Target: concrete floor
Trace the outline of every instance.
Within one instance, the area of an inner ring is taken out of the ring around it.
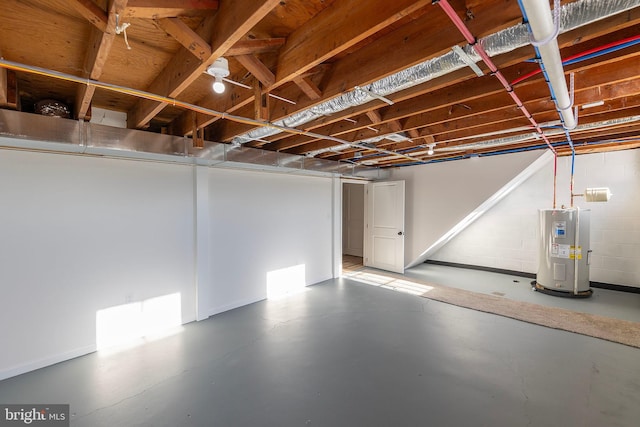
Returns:
[[[533,279],[514,275],[508,275],[482,271],[444,266],[425,263],[405,271],[405,276],[426,282],[500,296],[514,300],[529,302],[549,306],[625,320],[640,322],[640,294],[593,288],[593,295],[588,298],[580,299],[557,297],[539,292],[532,291],[531,283]]]
[[[116,354],[106,355],[96,353],[0,382],[0,403],[70,403],[73,426],[441,426],[637,426],[640,419],[640,350],[576,334],[551,329],[378,288],[346,279],[328,281],[286,299],[260,302],[184,326],[182,333]]]

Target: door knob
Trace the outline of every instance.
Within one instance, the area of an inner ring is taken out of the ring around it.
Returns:
[[[400,231],[399,230],[398,235],[402,236],[400,235],[403,235],[403,233],[404,232]]]

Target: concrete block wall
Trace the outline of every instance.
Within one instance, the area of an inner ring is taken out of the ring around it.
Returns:
[[[592,281],[636,287],[640,286],[640,203],[640,150],[628,150],[616,152],[581,155],[576,157],[574,180],[574,193],[580,193],[587,187],[609,187],[614,195],[608,203],[587,203],[580,197],[575,198],[574,206],[591,210],[591,248],[593,252],[590,276]],[[548,168],[544,168],[525,182],[430,258],[435,260],[499,268],[536,274],[538,263],[538,209],[552,208],[553,168],[551,163]],[[558,158],[557,207],[570,204],[569,186],[571,162],[569,157]]]
[[[593,281],[640,287],[640,149],[621,152],[580,156],[575,179],[577,192],[584,188],[604,186],[610,188],[614,195],[608,203],[586,203],[581,199],[577,199],[576,205],[591,209],[591,248],[593,252],[590,276]]]

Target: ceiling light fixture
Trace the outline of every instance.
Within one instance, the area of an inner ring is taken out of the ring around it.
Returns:
[[[220,57],[215,60],[213,64],[208,67],[207,72],[209,74],[215,78],[215,80],[212,86],[214,92],[220,94],[225,92],[225,86],[222,80],[230,74],[228,66],[228,59]]]
[[[434,148],[436,144],[435,143],[431,143],[427,145],[428,147],[427,155],[428,154],[430,156],[434,155]]]

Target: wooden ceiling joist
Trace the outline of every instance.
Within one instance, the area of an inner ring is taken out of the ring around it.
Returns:
[[[126,18],[135,18],[156,19],[183,16],[189,16],[212,15],[217,11],[219,4],[219,0],[130,0],[129,5],[122,15]]]
[[[239,55],[235,57],[257,80],[261,82],[264,87],[268,90],[275,82],[275,76],[268,67],[265,66],[256,56],[251,54],[245,55]]]
[[[180,51],[156,78],[146,91],[168,97],[176,97],[206,71],[207,67],[220,57],[241,38],[274,7],[278,4],[280,0],[267,0],[257,3],[250,0],[238,0],[222,4],[216,16],[206,18],[196,32],[205,40],[211,39],[211,55],[204,61],[195,61],[187,51]],[[160,111],[165,107],[162,103],[141,99],[129,113],[129,126],[138,128],[143,127]]]
[[[294,78],[294,82],[307,97],[311,100],[319,100],[322,96],[322,92],[319,87],[314,84],[309,77],[297,76],[299,77]]]
[[[284,44],[286,40],[285,38],[271,38],[267,39],[240,40],[231,47],[225,54],[225,56],[232,56],[256,54],[274,52],[280,49]]]
[[[155,20],[156,25],[181,44],[186,49],[200,60],[203,61],[211,56],[211,48],[208,43],[204,40],[194,31],[179,18],[164,18]]]
[[[340,52],[344,51],[359,42],[421,8],[431,4],[431,0],[396,0],[392,2],[384,0],[376,0],[365,2],[335,2],[321,12],[308,23],[289,36],[285,45],[280,51],[276,76],[277,82],[284,82],[289,81]],[[309,31],[310,26],[314,31]]]
[[[93,80],[99,80],[102,74],[114,41],[116,35],[117,15],[121,13],[126,7],[128,0],[112,0],[109,4],[109,9],[106,13],[107,20],[105,29],[92,28],[91,35],[84,61],[83,72],[84,76]],[[81,119],[85,119],[89,110],[93,96],[95,92],[95,87],[91,85],[80,85],[77,90],[74,109],[76,118]]]
[[[463,82],[455,86],[444,88],[422,97],[409,99],[377,111],[377,115],[381,117],[378,123],[387,123],[406,118],[404,129],[418,128],[441,121],[458,120],[464,115],[472,116],[484,111],[502,108],[513,108],[513,103],[490,76],[480,78]],[[619,89],[624,93],[636,93],[631,85],[635,85],[638,80],[632,80],[635,73],[632,63],[636,62],[638,57],[620,57],[608,67],[593,65],[577,73],[576,80],[581,82],[576,85],[576,100],[580,103],[586,103],[601,99],[590,93],[583,96],[583,92],[593,87],[600,87],[609,82],[615,82],[624,86]],[[366,123],[361,123],[357,132],[336,133],[331,126],[314,129],[314,132],[344,138],[350,140],[359,140],[397,131],[387,125],[375,132],[366,128]],[[515,89],[522,99],[532,100],[549,98],[546,82],[540,79],[526,82]],[[300,147],[299,138],[295,136],[290,136],[277,144],[277,150],[286,150],[293,147]],[[452,111],[442,106],[474,104],[469,110],[462,108],[459,113],[452,117]],[[522,115],[515,111],[514,119]],[[291,145],[287,145],[286,140],[291,140]],[[597,72],[585,72],[593,69]]]
[[[107,13],[102,9],[92,0],[72,0],[70,4],[74,9],[84,17],[101,32],[105,32],[107,28],[108,18]]]
[[[360,4],[355,9],[351,2],[335,2],[288,37],[285,44],[279,51],[278,68],[276,72],[276,80],[271,88],[276,88],[311,70],[333,55],[346,50],[382,28],[390,25],[417,10],[432,3],[426,0],[415,1],[405,0],[394,2],[383,0],[376,0]],[[230,112],[236,112],[244,106],[248,109],[245,114],[249,117],[252,113],[252,94],[245,93],[242,100],[236,101]],[[190,131],[189,120],[182,118],[178,120],[183,126],[173,126],[178,132],[186,134]],[[205,102],[206,107],[216,110],[221,110],[220,101]],[[241,131],[235,132],[235,136],[249,129],[244,125]],[[354,24],[345,26],[345,20]],[[284,116],[280,113],[273,121]],[[336,31],[337,27],[349,30]],[[327,96],[326,90],[322,95]],[[185,113],[188,117],[191,113]],[[212,118],[210,123],[216,120]]]
[[[323,87],[323,95],[325,99],[337,96],[357,86],[363,86],[449,51],[452,45],[460,43],[463,38],[455,31],[445,31],[449,24],[437,13],[427,13],[409,24],[389,33],[370,44],[335,62],[330,72],[331,76]],[[226,123],[218,136],[217,140],[228,141],[250,129],[246,126],[233,123]],[[273,119],[276,120],[290,115],[300,110],[313,106],[316,101],[300,102],[295,106],[284,106]],[[510,4],[506,7],[492,4],[491,9],[486,12],[510,17],[520,11],[517,5]],[[461,73],[469,78],[476,76],[470,71],[465,70]],[[282,72],[278,69],[276,86]],[[524,59],[531,55],[529,51]]]
[[[86,119],[92,106],[127,112],[128,126],[180,135],[194,135],[194,144],[202,147],[206,141],[228,142],[262,125],[254,120],[274,122],[314,109],[313,119],[297,127],[314,135],[285,131],[247,142],[246,146],[316,157],[333,161],[361,162],[354,152],[376,159],[377,165],[388,167],[409,161],[401,152],[408,149],[412,158],[445,159],[541,145],[531,133],[531,123],[483,63],[477,63],[486,75],[479,77],[468,67],[416,77],[414,86],[407,87],[405,78],[398,75],[396,90],[389,85],[384,91],[386,100],[374,99],[353,102],[352,91],[387,78],[413,66],[451,53],[452,46],[468,44],[441,8],[433,6],[431,0],[353,0],[264,0],[5,0],[0,16],[0,48],[6,60],[53,71],[40,74],[27,72],[27,67],[0,71],[0,106],[5,109],[21,103],[28,110],[40,99],[56,99],[71,106],[75,116]],[[636,143],[640,125],[630,122],[608,127],[607,118],[627,119],[640,113],[640,40],[637,29],[640,24],[640,5],[559,35],[557,39],[561,58],[579,57],[579,62],[564,66],[564,72],[575,74],[575,102],[578,107],[602,99],[603,105],[579,111],[578,124],[589,125],[570,132],[581,150],[619,149]],[[513,86],[518,97],[536,122],[552,126],[559,118],[537,64],[529,61],[536,53],[529,44],[491,58],[508,81],[529,76]],[[479,39],[522,22],[522,14],[516,0],[449,0],[474,37]],[[219,57],[229,57],[230,78],[246,86],[227,84],[224,94],[214,94],[206,70]],[[396,155],[365,148],[325,151],[341,142],[371,140],[377,149],[400,151]],[[472,148],[471,143],[524,135],[531,139],[494,148],[487,145]],[[119,23],[131,23],[128,36],[134,48],[128,51],[115,34],[117,14]],[[126,88],[123,92],[95,90],[88,80],[96,80]],[[163,103],[131,96],[130,87],[159,95]],[[565,153],[562,131],[544,127],[550,138]],[[562,8],[576,1],[595,13],[600,7],[589,0],[562,0]],[[61,79],[60,73],[82,78],[88,85]],[[435,155],[427,156],[427,143],[437,143]],[[601,56],[578,57],[601,49]],[[384,138],[391,134],[403,135],[409,139]],[[193,103],[202,109],[180,107]],[[621,141],[608,141],[618,135]],[[620,42],[625,47],[613,49]]]

